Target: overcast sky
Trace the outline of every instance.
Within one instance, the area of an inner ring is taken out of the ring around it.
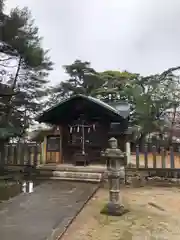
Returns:
[[[49,1],[45,0],[6,0],[9,9],[18,5],[21,7],[28,6],[31,10],[36,23],[40,30],[40,34],[44,37],[43,44],[45,48],[50,49],[50,55],[55,65],[54,70],[50,77],[52,82],[57,82],[65,79],[67,77],[63,73],[62,65],[71,63],[76,59],[86,60],[91,62],[93,67],[99,71],[111,69],[114,70],[126,70],[134,72],[138,72],[144,75],[153,73],[157,73],[174,66],[180,65],[180,0],[53,0]]]

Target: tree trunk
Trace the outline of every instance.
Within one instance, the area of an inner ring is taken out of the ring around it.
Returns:
[[[175,104],[174,106],[173,117],[171,122],[171,126],[169,140],[169,148],[172,144],[173,131],[176,119],[177,106]]]

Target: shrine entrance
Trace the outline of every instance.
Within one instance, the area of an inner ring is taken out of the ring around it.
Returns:
[[[108,135],[108,130],[109,124],[103,124],[102,122],[95,120],[97,121],[88,121],[88,119],[86,119],[85,115],[81,115],[77,120],[73,121],[69,124],[63,128],[65,132],[64,131],[62,143],[63,151],[63,155],[64,163],[84,164],[84,165],[93,164],[98,164],[102,163],[100,154],[101,150],[106,148],[107,147]]]

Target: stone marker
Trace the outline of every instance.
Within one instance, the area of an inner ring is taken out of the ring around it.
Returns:
[[[113,138],[109,139],[109,142],[110,148],[108,148],[103,152],[101,154],[102,157],[105,157],[108,163],[107,167],[108,173],[109,193],[109,201],[102,210],[101,213],[114,216],[120,216],[127,212],[128,212],[128,210],[124,208],[124,207],[120,201],[119,195],[120,193],[120,179],[124,176],[121,176],[122,172],[122,167],[126,165],[126,157],[124,153],[118,148],[117,139]]]

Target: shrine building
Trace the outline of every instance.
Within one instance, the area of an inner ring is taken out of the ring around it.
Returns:
[[[101,157],[101,151],[108,147],[108,139],[113,136],[117,138],[119,146],[122,150],[125,150],[125,144],[127,140],[128,132],[128,126],[130,110],[130,105],[126,102],[115,102],[112,104],[108,104],[96,98],[83,95],[75,95],[68,99],[60,102],[59,104],[44,112],[37,120],[41,123],[49,124],[53,126],[53,131],[49,132],[44,138],[43,149],[44,163],[47,164],[51,163],[60,164],[81,164],[85,165],[92,164],[103,164],[103,160]]]

